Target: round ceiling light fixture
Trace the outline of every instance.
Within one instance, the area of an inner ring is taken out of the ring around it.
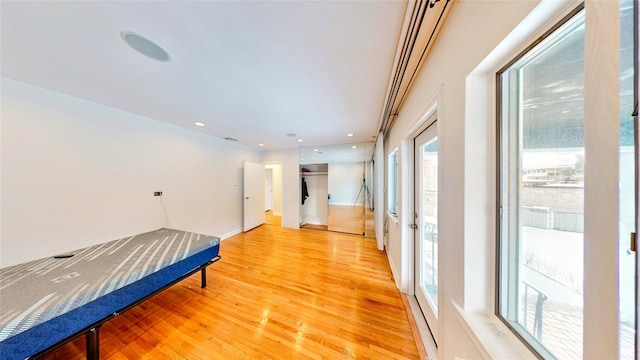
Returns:
[[[201,122],[194,122],[194,125],[202,127],[206,126],[205,125],[205,124]]]
[[[152,59],[164,62],[170,62],[170,57],[168,53],[158,45],[142,36],[138,34],[131,32],[121,32],[120,34],[122,39],[132,48],[141,54],[146,56]]]
[[[352,137],[355,135],[353,133],[349,133],[348,132],[347,137]]]

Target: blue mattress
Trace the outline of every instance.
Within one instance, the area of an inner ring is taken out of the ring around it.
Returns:
[[[160,229],[154,231],[97,245],[61,255],[0,269],[0,359],[24,359],[45,350],[90,326],[144,298],[207,263],[218,255],[220,238],[171,229]]]

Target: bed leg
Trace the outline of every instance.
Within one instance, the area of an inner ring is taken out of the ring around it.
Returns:
[[[206,266],[203,266],[201,272],[201,288],[206,288]]]
[[[91,329],[86,333],[86,344],[87,360],[99,360],[99,326]]]

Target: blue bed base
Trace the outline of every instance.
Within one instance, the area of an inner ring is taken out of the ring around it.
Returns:
[[[198,271],[202,272],[202,288],[206,287],[206,267],[222,258],[218,255],[219,245],[204,250],[121,288],[96,299],[82,306],[29,329],[21,333],[0,342],[0,358],[5,360],[24,359],[33,359],[60,346],[81,335],[86,334],[87,342],[87,359],[94,360],[99,359],[99,328],[103,323],[146,300]]]

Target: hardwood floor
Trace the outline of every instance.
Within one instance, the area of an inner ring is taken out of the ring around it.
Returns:
[[[376,250],[375,241],[361,236],[310,230],[293,230],[265,224],[247,233],[237,235],[221,242],[222,259],[208,268],[208,288],[200,289],[199,273],[191,277],[103,325],[100,335],[101,358],[109,359],[419,359],[418,353],[400,294],[396,288],[384,253]],[[84,336],[43,357],[47,359],[84,359]]]
[[[274,214],[272,210],[269,210],[265,212],[265,224],[279,226],[281,226],[281,216],[277,215]]]
[[[364,235],[364,206],[336,205],[329,205],[328,216],[328,230],[354,234]]]

